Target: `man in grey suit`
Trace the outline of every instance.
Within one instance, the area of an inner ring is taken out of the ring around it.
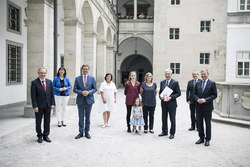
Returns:
[[[170,69],[166,69],[165,71],[165,75],[166,79],[160,82],[160,87],[159,96],[165,88],[167,86],[174,91],[172,93],[166,100],[165,98],[160,96],[161,101],[162,113],[162,133],[158,135],[161,136],[159,137],[168,135],[168,113],[170,117],[171,126],[170,130],[170,134],[169,139],[173,139],[175,134],[176,128],[176,111],[177,105],[176,98],[178,98],[181,94],[178,81],[175,80],[171,78],[172,76],[172,70]]]
[[[73,91],[77,94],[77,96],[76,103],[78,108],[79,122],[79,134],[74,138],[77,139],[83,137],[83,133],[85,133],[85,137],[89,139],[91,139],[91,137],[89,133],[90,129],[90,116],[92,107],[92,103],[93,105],[95,101],[93,96],[96,91],[97,91],[96,86],[96,82],[93,76],[92,76],[88,74],[89,68],[89,66],[87,65],[82,65],[81,72],[82,70],[82,75],[79,76],[75,78],[75,82]]]
[[[31,98],[32,104],[35,114],[36,126],[36,130],[38,139],[38,143],[42,143],[43,140],[47,142],[51,142],[51,141],[48,136],[49,136],[50,130],[50,123],[51,109],[54,109],[55,102],[54,97],[54,93],[53,88],[52,81],[46,78],[47,70],[43,67],[38,68],[38,73],[39,77],[31,82]],[[42,133],[41,126],[42,119],[44,116],[44,130]]]
[[[192,74],[193,79],[188,82],[186,92],[186,100],[189,105],[190,109],[191,124],[191,128],[190,126],[189,131],[191,131],[195,130],[195,125],[197,128],[198,131],[198,125],[196,117],[196,110],[195,108],[196,102],[194,98],[194,90],[197,82],[201,80],[197,77],[199,77],[199,73],[197,71],[193,71]]]
[[[206,139],[205,146],[209,146],[210,145],[211,135],[211,124],[212,112],[214,108],[213,105],[213,100],[217,98],[217,92],[216,85],[214,81],[208,79],[208,77],[209,73],[207,69],[205,69],[201,71],[201,76],[202,80],[197,83],[194,92],[194,97],[197,102],[196,108],[197,114],[198,127],[199,135],[200,139],[195,143],[198,144],[204,143],[204,139]],[[205,120],[206,130],[206,136],[205,136],[203,124],[203,119]]]

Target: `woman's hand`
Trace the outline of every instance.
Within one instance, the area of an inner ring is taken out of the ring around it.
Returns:
[[[104,98],[102,99],[104,104],[106,104],[106,99]]]

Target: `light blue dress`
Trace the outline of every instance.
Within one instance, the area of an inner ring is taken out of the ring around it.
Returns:
[[[144,120],[142,115],[139,119],[137,119],[135,118],[133,114],[130,122],[130,125],[135,126],[144,126],[145,125]],[[134,107],[134,113],[137,117],[138,116],[141,114],[140,108],[142,107]]]

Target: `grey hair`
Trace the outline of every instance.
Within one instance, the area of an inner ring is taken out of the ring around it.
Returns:
[[[199,72],[196,70],[195,70],[191,73],[195,73],[199,75]]]
[[[172,74],[172,70],[170,69],[165,69],[165,72],[168,72]]]
[[[44,67],[39,67],[38,69],[38,73],[39,73],[41,69],[45,69],[47,74],[47,69]]]
[[[202,69],[201,72],[207,72],[208,75],[209,73],[207,69],[206,69]]]

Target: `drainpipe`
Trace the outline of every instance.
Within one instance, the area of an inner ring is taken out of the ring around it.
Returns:
[[[56,49],[58,49],[57,38],[58,31],[57,30],[58,25],[57,24],[57,16],[58,18],[57,13],[58,9],[57,0],[54,0],[54,76],[56,76],[57,72],[57,54],[58,50]]]
[[[116,63],[117,59],[116,58],[117,58],[119,51],[119,23],[118,12],[119,14],[118,9],[118,4],[119,0],[117,0],[116,3],[116,15],[118,19],[117,20],[117,45],[116,43],[117,47],[116,45],[117,50],[116,48],[115,58],[115,80],[116,78],[115,84],[117,85],[119,81],[117,81],[117,61]]]

